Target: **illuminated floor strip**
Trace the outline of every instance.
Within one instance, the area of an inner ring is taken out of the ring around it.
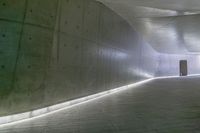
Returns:
[[[168,76],[156,77],[152,79],[162,79],[175,78],[184,78],[193,77],[200,76],[200,74],[189,74],[191,75],[183,76]]]
[[[19,114],[10,115],[8,116],[0,117],[0,127],[11,125],[23,122],[34,119],[38,118],[51,114],[55,113],[59,111],[79,105],[93,100],[106,96],[117,92],[131,88],[136,87],[138,86],[146,83],[153,80],[154,79],[148,79],[146,80],[132,84],[124,86],[110,90],[99,93],[92,95],[77,99],[70,101],[69,101],[62,103],[51,106],[36,110]]]
[[[165,77],[160,77],[148,79],[143,81],[128,85],[117,88],[99,93],[81,98],[70,101],[69,101],[51,106],[36,110],[19,114],[10,115],[8,116],[0,117],[0,127],[8,126],[11,125],[27,121],[35,119],[51,114],[56,113],[56,112],[70,108],[84,103],[97,99],[111,94],[138,86],[146,83],[156,79],[173,78],[178,78],[178,76],[169,76]],[[200,75],[188,75],[191,76],[200,76]]]

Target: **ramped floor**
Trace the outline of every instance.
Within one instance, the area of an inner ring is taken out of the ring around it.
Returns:
[[[190,77],[186,78],[159,79],[155,80],[135,88],[123,91],[92,101],[74,107],[57,113],[33,120],[26,122],[5,127],[0,127],[0,133],[200,133],[200,77]]]

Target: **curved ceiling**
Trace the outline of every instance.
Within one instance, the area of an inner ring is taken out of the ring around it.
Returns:
[[[139,6],[151,7],[155,8],[166,9],[182,11],[195,10],[199,10],[200,8],[200,1],[198,0],[100,0],[98,1],[109,3],[118,3],[116,4],[126,3],[130,5]]]
[[[106,5],[116,12],[129,22],[132,26],[136,30],[143,35],[144,39],[157,51],[161,53],[176,54],[199,54],[200,50],[200,14],[199,16],[200,10],[200,0],[150,0],[152,1],[146,0],[98,0]]]

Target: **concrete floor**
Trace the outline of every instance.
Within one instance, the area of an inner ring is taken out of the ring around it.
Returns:
[[[200,77],[190,77],[186,78],[158,79],[138,87],[98,99],[72,108],[55,114],[40,118],[27,122],[1,128],[0,129],[0,133],[199,133],[200,131]]]

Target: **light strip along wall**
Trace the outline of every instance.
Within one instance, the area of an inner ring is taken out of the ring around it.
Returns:
[[[186,77],[173,76],[167,76],[163,77],[158,77],[152,78],[138,82],[124,86],[106,91],[102,92],[92,95],[77,99],[54,105],[47,107],[41,109],[35,110],[28,112],[17,114],[6,116],[0,117],[0,127],[2,127],[12,125],[23,122],[39,118],[55,113],[72,107],[77,106],[81,104],[95,100],[112,94],[139,86],[157,79],[177,78],[184,78]],[[187,77],[191,77],[200,76],[200,74],[197,74],[193,75],[188,75]]]

